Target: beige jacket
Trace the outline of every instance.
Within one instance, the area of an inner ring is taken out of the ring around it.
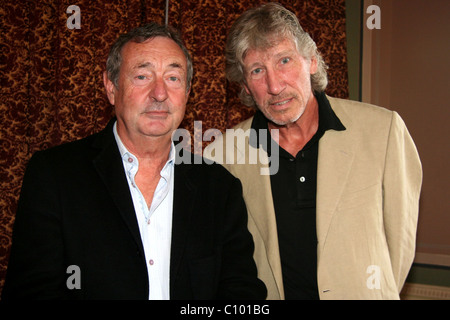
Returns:
[[[403,121],[396,112],[362,103],[328,97],[333,110],[347,129],[343,131],[328,130],[320,140],[319,147],[317,182],[317,207],[318,267],[317,274],[320,299],[399,299],[399,293],[407,276],[414,257],[419,198],[422,180],[422,168],[416,147]],[[279,254],[276,222],[269,175],[261,174],[261,168],[267,168],[267,153],[260,151],[258,161],[254,161],[255,149],[242,141],[248,141],[247,134],[253,122],[251,118],[234,127],[241,130],[226,133],[207,147],[204,155],[221,163],[235,176],[241,180],[249,217],[248,226],[255,243],[254,257],[258,267],[259,276],[265,283],[268,289],[268,299],[284,299],[281,264]],[[237,143],[226,143],[227,139],[234,132]]]

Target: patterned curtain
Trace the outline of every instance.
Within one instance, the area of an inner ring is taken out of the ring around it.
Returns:
[[[165,22],[166,3],[168,3],[168,23],[181,30],[184,40],[193,57],[195,74],[185,119],[181,126],[193,133],[194,121],[201,121],[203,132],[210,128],[224,130],[251,116],[255,110],[241,105],[237,95],[240,88],[227,82],[224,73],[224,47],[227,31],[235,19],[245,10],[262,2],[247,0],[234,1],[218,0],[122,0],[114,1],[68,0],[3,0],[0,10],[0,180],[0,291],[3,285],[7,264],[16,207],[24,171],[28,160],[35,151],[84,137],[102,129],[114,113],[104,93],[102,75],[109,47],[119,34],[148,21]],[[345,0],[298,0],[294,1],[278,1],[297,14],[303,26],[317,42],[318,46],[330,68],[328,94],[344,98],[348,98],[345,23]],[[76,2],[80,10],[80,29],[68,29],[67,22],[74,12],[66,9]]]

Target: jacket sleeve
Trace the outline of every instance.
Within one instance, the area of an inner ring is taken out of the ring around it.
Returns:
[[[242,189],[240,181],[233,177],[233,183],[228,193],[224,214],[223,233],[223,241],[222,264],[220,280],[217,299],[239,299],[262,300],[266,299],[267,291],[263,282],[257,278],[257,270],[255,262],[253,259],[254,246],[253,239],[247,227],[247,212],[245,203],[242,196]]]
[[[57,187],[51,173],[51,169],[44,156],[45,152],[37,152],[29,162],[24,178],[14,225],[12,247],[4,287],[2,293],[2,299],[57,299],[64,298],[66,271],[63,267],[63,246],[59,221]]]
[[[397,284],[398,290],[400,292],[408,274],[414,258],[419,206],[419,199],[422,181],[422,168],[417,149],[403,121],[397,113],[393,111],[389,136],[387,146],[383,184],[383,212],[384,224],[389,250],[393,273]]]

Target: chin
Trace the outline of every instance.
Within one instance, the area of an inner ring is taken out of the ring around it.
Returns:
[[[289,124],[294,123],[302,116],[303,112],[299,112],[299,113],[291,115],[273,116],[272,114],[266,114],[266,118],[275,124],[279,126],[285,126]]]

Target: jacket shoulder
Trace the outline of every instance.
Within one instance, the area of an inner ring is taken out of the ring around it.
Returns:
[[[100,131],[92,134],[83,138],[78,139],[73,141],[69,141],[43,150],[38,151],[32,156],[43,156],[48,158],[52,158],[56,160],[62,160],[66,159],[70,160],[75,158],[84,157],[88,155],[92,152],[98,153],[98,149],[100,149],[108,145],[112,142],[115,142],[114,136],[112,130],[112,126],[110,122],[107,127]]]
[[[218,163],[213,159],[205,156],[205,151],[203,155],[198,155],[182,149],[183,150],[177,150],[178,157],[176,159],[176,167],[179,172],[187,175],[196,177],[196,180],[201,181],[206,181],[210,180],[215,181],[220,181],[223,183],[232,181],[234,178],[223,166]]]
[[[243,129],[245,130],[251,128],[251,126],[254,118],[253,116],[239,123],[232,128],[233,129]]]
[[[362,102],[344,99],[331,97],[327,96],[333,110],[340,113],[345,112],[351,114],[355,117],[368,116],[368,115],[377,117],[382,118],[391,118],[394,111],[390,110],[386,108],[371,104]]]
[[[394,118],[401,118],[396,112],[386,108],[362,102],[343,99],[330,97],[327,97],[334,112],[348,130],[355,129],[363,131],[377,132],[382,131],[389,130],[390,127]]]

